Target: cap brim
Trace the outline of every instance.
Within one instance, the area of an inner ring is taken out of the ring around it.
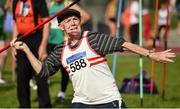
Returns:
[[[58,23],[60,23],[65,19],[71,16],[75,16],[79,18],[80,20],[81,15],[80,17],[80,12],[76,10],[72,9],[67,9],[69,10],[64,11],[62,14],[57,17]]]

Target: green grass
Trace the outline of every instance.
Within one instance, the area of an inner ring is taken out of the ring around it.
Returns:
[[[168,64],[167,67],[167,78],[166,85],[165,100],[162,100],[161,96],[162,72],[162,64],[156,63],[155,66],[155,82],[157,83],[158,89],[160,93],[156,95],[151,96],[146,94],[143,98],[143,107],[162,107],[160,108],[167,107],[180,107],[180,81],[179,76],[180,60],[180,56],[175,57],[175,63]],[[6,65],[3,73],[3,77],[7,82],[6,84],[2,85],[0,85],[0,107],[7,108],[18,107],[18,104],[16,92],[16,82],[13,82],[11,78],[12,78],[11,67],[11,57],[9,53]],[[123,79],[126,78],[131,77],[135,75],[139,72],[139,57],[136,55],[118,55],[116,78],[116,82],[119,88]],[[65,102],[63,104],[59,104],[55,103],[55,99],[60,87],[59,80],[60,82],[60,74],[59,72],[51,77],[50,76],[51,83],[49,88],[50,90],[51,100],[53,107],[70,107],[73,94],[72,84],[70,83],[67,90]],[[140,107],[140,102],[139,95],[137,94],[121,94],[123,98],[123,99],[128,107]],[[144,58],[144,68],[149,74],[150,76],[151,66],[151,62],[148,58]],[[32,90],[31,91],[31,100],[32,100],[37,97],[36,96],[36,91]],[[111,68],[112,59],[112,55],[110,55],[106,57],[110,60],[108,62]],[[31,102],[33,108],[34,107],[38,107],[38,103]]]

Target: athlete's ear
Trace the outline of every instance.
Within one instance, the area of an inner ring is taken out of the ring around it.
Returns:
[[[58,26],[63,32],[64,29],[64,25],[61,23],[59,23]]]

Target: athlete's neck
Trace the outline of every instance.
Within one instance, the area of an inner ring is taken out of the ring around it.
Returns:
[[[74,46],[78,45],[79,41],[80,40],[72,40],[70,43],[71,46]]]
[[[77,34],[75,35],[69,34],[68,37],[68,39],[70,46],[74,47],[74,46],[78,45],[78,44],[81,39],[82,34],[81,36],[81,34]]]

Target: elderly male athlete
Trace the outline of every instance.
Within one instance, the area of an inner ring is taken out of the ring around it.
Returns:
[[[47,58],[43,63],[36,58],[35,57],[25,43],[17,41],[12,41],[10,45],[18,49],[23,50],[30,61],[32,66],[39,75],[44,76],[48,76],[54,74],[59,68],[61,64],[62,64],[69,74],[73,85],[74,91],[74,97],[72,101],[72,107],[79,108],[81,107],[86,108],[90,107],[91,108],[114,108],[125,107],[119,92],[112,74],[106,62],[105,55],[115,52],[122,51],[123,49],[127,49],[137,54],[148,57],[157,61],[165,63],[174,61],[169,58],[175,57],[175,54],[170,52],[170,49],[162,52],[153,52],[149,50],[140,47],[131,43],[127,42],[122,38],[113,38],[108,35],[97,32],[90,32],[86,31],[82,32],[80,25],[81,17],[79,12],[73,9],[69,9],[59,16],[58,17],[59,28],[65,32],[68,37],[67,41],[57,46],[51,54]]]

